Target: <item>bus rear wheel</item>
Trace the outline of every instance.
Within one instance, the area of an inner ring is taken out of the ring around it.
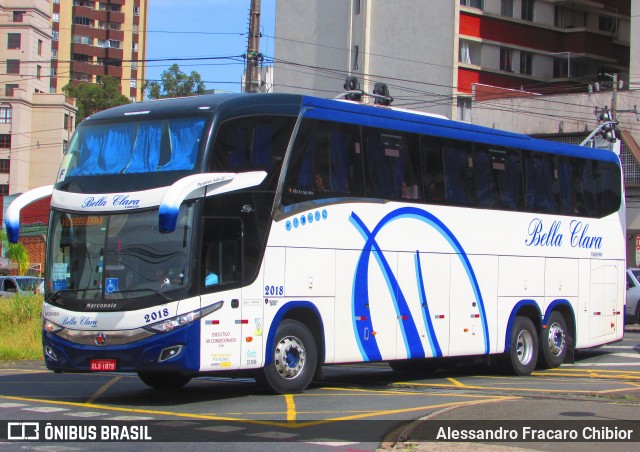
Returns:
[[[503,356],[503,369],[509,373],[522,376],[529,375],[535,368],[538,357],[538,335],[535,327],[533,323],[528,317],[518,316],[514,320],[509,339],[509,349]]]
[[[173,390],[178,389],[186,385],[193,378],[190,376],[177,373],[163,372],[141,371],[137,373],[141,381],[152,388],[160,390]]]
[[[547,327],[542,329],[540,335],[540,346],[541,350],[540,357],[540,368],[554,368],[558,367],[563,363],[567,353],[568,342],[567,327],[563,316],[559,312],[555,311],[550,314],[547,324]]]
[[[262,373],[257,379],[259,384],[272,392],[279,394],[288,394],[301,392],[312,382],[318,361],[316,343],[314,337],[306,326],[300,322],[290,319],[285,319],[280,324],[276,332],[273,348],[269,352],[271,356],[271,362],[263,368]]]

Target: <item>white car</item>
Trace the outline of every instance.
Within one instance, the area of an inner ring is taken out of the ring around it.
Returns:
[[[640,269],[636,268],[627,269],[627,297],[625,313],[625,324],[636,324],[640,323]]]

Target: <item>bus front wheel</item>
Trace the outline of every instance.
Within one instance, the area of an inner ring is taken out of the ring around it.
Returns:
[[[315,339],[307,327],[300,322],[290,319],[285,319],[280,324],[276,332],[273,348],[269,352],[271,356],[271,362],[263,368],[262,373],[257,379],[260,384],[275,393],[282,394],[298,393],[304,390],[313,379],[317,363],[317,351]]]
[[[545,368],[554,368],[558,367],[563,363],[567,353],[568,342],[567,327],[563,316],[559,312],[555,311],[551,313],[547,322],[547,327],[541,330],[540,339],[540,346],[541,350],[540,357],[540,367]]]
[[[189,382],[192,378],[191,376],[177,373],[159,372],[142,371],[137,373],[141,381],[152,388],[162,390],[173,390],[181,388]]]
[[[529,318],[521,316],[517,316],[514,321],[510,332],[509,343],[509,350],[503,355],[503,368],[509,373],[522,376],[529,375],[535,368],[538,356],[538,335],[535,327],[533,323]]]

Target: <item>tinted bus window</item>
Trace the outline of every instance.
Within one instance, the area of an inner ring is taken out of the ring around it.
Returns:
[[[208,168],[209,172],[230,172],[235,173],[262,170],[269,174],[261,187],[275,191],[279,173],[283,159],[295,122],[294,117],[262,116],[232,120],[224,123],[219,128]]]
[[[471,206],[475,205],[475,195],[473,159],[471,143],[458,141],[449,140],[444,143],[443,153],[445,198],[447,204],[463,206]]]
[[[555,166],[555,159],[553,155],[549,154],[532,152],[525,156],[526,203],[527,211],[543,213],[559,213],[559,192],[558,173]]]
[[[364,190],[363,186],[362,157],[359,130],[358,126],[315,120],[304,120],[298,132],[289,163],[285,180],[282,198],[285,204],[291,204],[311,199],[345,196],[363,196]]]
[[[442,140],[433,137],[425,136],[421,136],[421,153],[422,169],[424,188],[424,197],[426,202],[434,204],[443,204],[445,200],[444,197],[444,167],[442,151]]]
[[[371,197],[389,199],[417,200],[422,199],[422,184],[420,178],[419,141],[417,136],[398,132],[367,128],[363,130],[363,134],[365,146],[365,167],[367,195]]]
[[[613,163],[599,161],[595,161],[593,166],[594,174],[594,184],[596,194],[595,201],[596,212],[598,216],[602,217],[615,212],[619,209],[621,197],[621,181],[619,168]]]

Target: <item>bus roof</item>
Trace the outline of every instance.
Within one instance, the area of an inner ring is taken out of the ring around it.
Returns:
[[[303,110],[305,117],[351,123],[400,131],[417,133],[439,137],[477,142],[489,145],[517,148],[619,163],[617,156],[613,152],[533,138],[527,135],[509,132],[456,121],[421,112],[333,99],[325,99],[294,94],[215,94],[178,98],[155,100],[129,104],[117,107],[97,113],[86,119],[86,121],[115,119],[130,116],[148,115],[152,117],[171,115],[181,115],[207,111],[218,114],[220,120],[232,117],[265,113],[274,114],[298,115]]]

